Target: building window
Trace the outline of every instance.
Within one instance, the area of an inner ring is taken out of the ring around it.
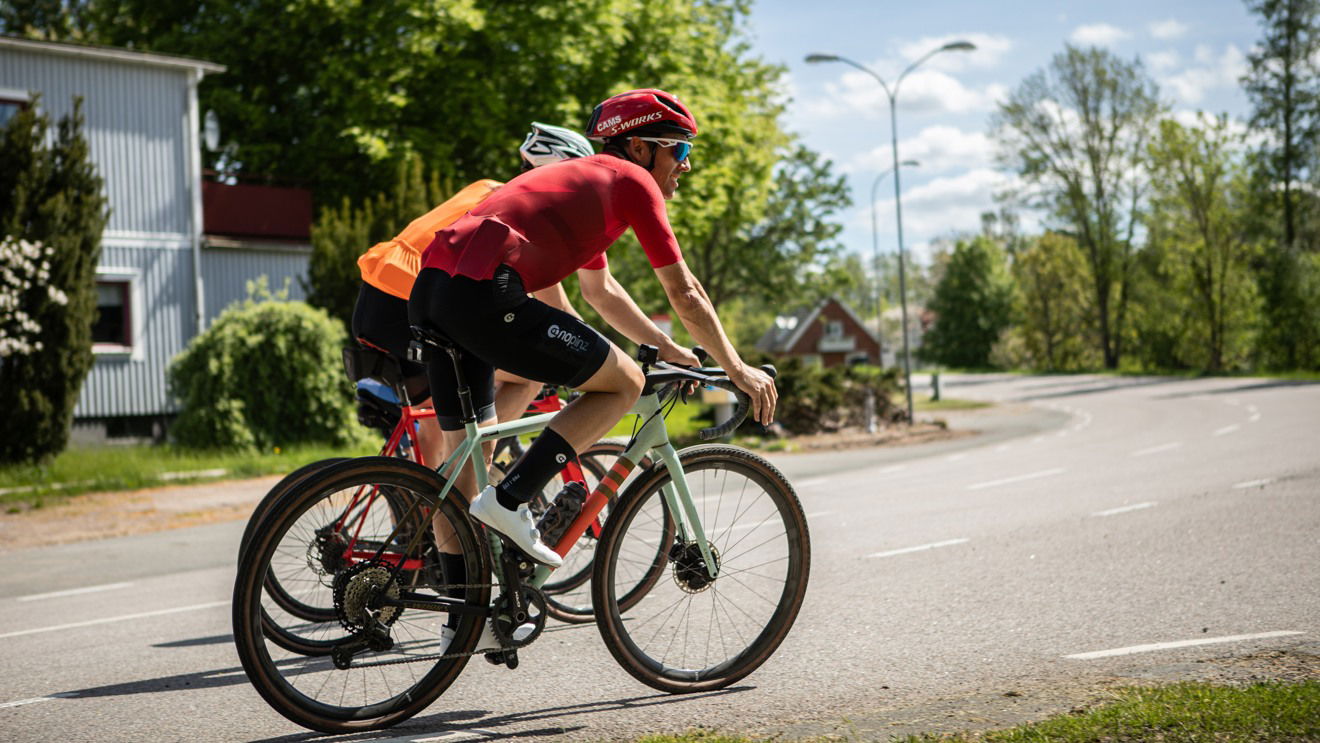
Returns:
[[[5,89],[0,89],[0,128],[5,127],[11,118],[20,111],[28,107],[29,100],[26,94],[21,91],[17,91]]]
[[[109,281],[97,281],[97,306],[98,314],[92,329],[93,346],[127,348],[133,346],[132,320],[131,283],[127,281]]]
[[[826,322],[825,337],[831,339],[835,339],[842,338],[844,334],[844,325],[842,321],[834,320],[830,320]]]

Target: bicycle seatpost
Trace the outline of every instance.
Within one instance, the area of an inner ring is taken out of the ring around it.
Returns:
[[[460,404],[461,421],[465,426],[470,422],[476,422],[476,415],[472,401],[471,390],[467,383],[460,364],[461,351],[453,345],[446,345],[445,350],[449,356],[454,369],[457,386],[457,394]]]

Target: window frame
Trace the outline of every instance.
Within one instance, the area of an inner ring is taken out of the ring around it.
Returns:
[[[29,91],[17,89],[0,87],[0,104],[10,103],[18,106],[20,110],[27,110],[32,104],[32,96]],[[7,124],[7,120],[4,122],[0,122],[0,125]]]
[[[142,318],[144,305],[142,301],[141,284],[141,271],[133,268],[109,267],[98,267],[95,278],[98,287],[103,284],[114,284],[121,285],[124,299],[124,343],[99,342],[93,341],[92,350],[96,356],[126,356],[135,361],[145,360],[145,346],[142,335]]]

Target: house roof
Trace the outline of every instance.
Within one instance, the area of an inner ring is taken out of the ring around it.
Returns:
[[[15,48],[25,50],[70,56],[87,57],[153,66],[190,69],[205,73],[222,73],[227,69],[222,65],[202,60],[179,56],[154,53],[145,53],[112,47],[62,42],[40,41],[0,35],[0,48]]]
[[[860,320],[848,305],[835,297],[828,297],[811,307],[803,307],[791,314],[777,316],[774,323],[757,342],[755,348],[770,353],[780,353],[792,348],[830,302],[838,304],[857,325],[875,341],[879,342],[872,330]]]

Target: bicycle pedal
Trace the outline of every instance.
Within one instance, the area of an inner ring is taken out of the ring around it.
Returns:
[[[495,651],[487,653],[484,656],[487,662],[493,665],[503,665],[512,670],[518,667],[519,662],[516,650],[511,649],[502,651]]]

